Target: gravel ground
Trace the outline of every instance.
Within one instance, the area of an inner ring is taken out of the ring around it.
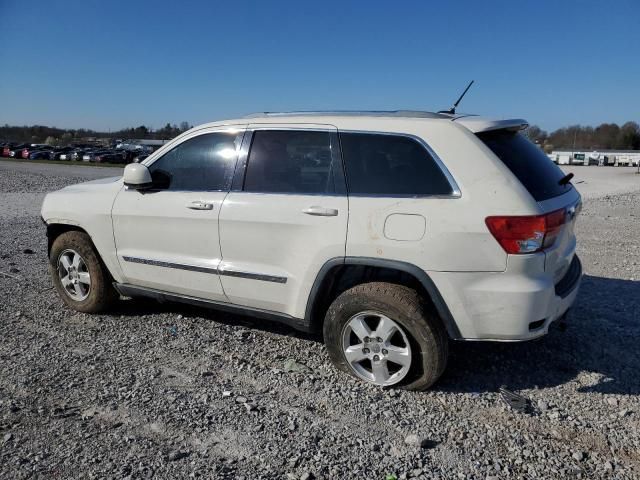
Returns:
[[[640,344],[640,178],[629,169],[590,168],[590,187],[577,228],[580,254],[587,274],[566,330],[557,324],[543,340],[522,344],[454,343],[448,371],[432,390],[423,393],[383,390],[359,383],[333,369],[320,340],[265,321],[180,306],[128,300],[111,315],[81,315],[64,308],[52,287],[47,274],[45,232],[38,215],[43,193],[78,181],[117,174],[119,170],[41,165],[26,166],[1,162],[0,167],[0,293],[0,478],[181,478],[186,477],[251,479],[534,478],[638,478],[640,474]],[[531,400],[530,413],[520,413],[505,406],[498,391],[501,384]],[[622,171],[629,172],[627,193],[608,194],[603,186]]]

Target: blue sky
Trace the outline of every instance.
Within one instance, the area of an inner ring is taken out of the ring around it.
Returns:
[[[0,124],[33,124],[106,130],[144,124],[154,128],[184,120],[196,124],[260,111],[326,109],[441,109],[449,106],[471,78],[476,80],[460,110],[498,117],[523,117],[547,130],[576,123],[640,121],[640,0],[588,1],[361,1],[292,1],[234,2],[196,1],[0,0],[0,112]]]

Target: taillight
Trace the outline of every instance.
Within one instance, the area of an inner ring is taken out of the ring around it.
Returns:
[[[547,231],[545,237],[543,244],[543,248],[547,248],[551,247],[554,243],[560,232],[566,220],[566,214],[565,209],[560,209],[545,215]]]
[[[506,252],[510,254],[518,254],[533,253],[552,246],[565,222],[566,215],[564,208],[544,215],[528,216],[495,216],[487,217],[485,222],[489,230]]]

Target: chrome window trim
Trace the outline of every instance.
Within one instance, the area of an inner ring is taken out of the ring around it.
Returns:
[[[122,259],[127,262],[132,263],[176,269],[217,275],[250,279],[255,280],[264,281],[283,284],[287,283],[287,277],[264,274],[232,269],[221,269],[218,267],[205,267],[179,263],[129,256],[122,256]]]
[[[461,191],[456,181],[442,160],[428,144],[424,139],[416,135],[412,134],[397,132],[392,132],[368,130],[347,130],[339,129],[338,134],[345,133],[366,134],[392,136],[403,137],[409,138],[415,141],[423,147],[435,161],[437,165],[447,180],[453,192],[445,195],[439,194],[355,194],[348,191],[348,196],[355,197],[394,198],[440,198],[449,199],[462,197]],[[346,169],[346,164],[343,157],[343,163]]]
[[[277,124],[272,125],[268,124],[264,124],[264,126],[258,123],[257,124],[253,123],[251,127],[246,130],[251,131],[262,131],[266,130],[277,131],[303,131],[316,132],[337,133],[338,129],[335,127],[327,125],[327,128],[321,127],[305,127],[304,124],[300,124],[300,126],[277,126]]]
[[[151,188],[144,190],[140,190],[124,185],[125,191],[135,191],[139,193],[146,194],[162,192],[173,193],[228,193],[230,189],[206,190],[180,190],[158,189]]]
[[[210,133],[231,133],[236,132],[239,134],[244,134],[248,123],[236,123],[213,126],[198,126],[183,133],[167,142],[157,150],[153,152],[144,160],[140,163],[148,167],[171,150],[180,144],[190,139],[203,134]]]
[[[178,137],[179,141],[173,141],[163,146],[171,145],[172,146],[152,159],[147,158],[143,163],[149,169],[155,163],[169,153],[186,142],[201,136],[220,133],[234,134],[241,137],[240,142],[240,146],[236,148],[236,152],[235,163],[229,176],[225,180],[225,186],[221,189],[211,189],[177,190],[153,188],[146,190],[139,190],[139,192],[148,193],[161,192],[165,191],[174,193],[203,192],[229,192],[233,183],[234,173],[237,166],[240,155],[241,148],[243,144],[246,130],[246,125],[235,127],[231,126],[217,127],[207,127],[195,130],[190,135],[186,135],[182,138]]]

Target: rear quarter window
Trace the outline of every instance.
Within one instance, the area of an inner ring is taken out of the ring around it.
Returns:
[[[570,184],[560,185],[559,181],[565,176],[561,169],[551,161],[543,151],[519,133],[506,130],[496,130],[498,131],[483,132],[476,135],[493,152],[518,179],[536,201],[543,201],[564,194],[573,188]]]
[[[429,152],[414,139],[400,135],[367,133],[340,133],[342,152],[346,170],[349,193],[357,195],[404,196],[424,196],[451,195],[453,190],[445,175]]]

